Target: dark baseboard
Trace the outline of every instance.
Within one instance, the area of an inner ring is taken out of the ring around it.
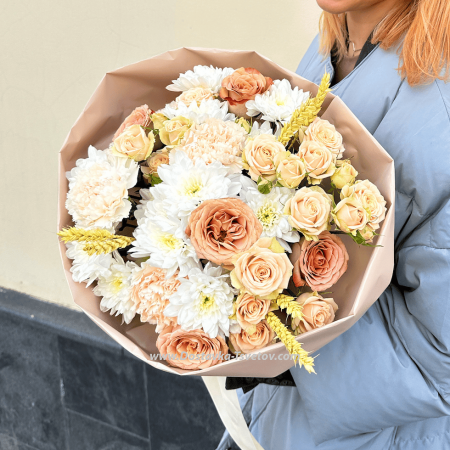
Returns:
[[[56,304],[43,301],[36,298],[20,292],[0,287],[0,314],[8,314],[19,318],[41,328],[56,334],[79,342],[102,347],[111,351],[122,351],[122,347],[118,344],[105,333],[82,312],[70,309]]]
[[[180,377],[160,371],[139,360],[121,348],[83,313],[45,302],[15,291],[0,288],[0,449],[17,450],[151,450],[213,450],[218,444],[224,429],[202,380],[198,377]]]

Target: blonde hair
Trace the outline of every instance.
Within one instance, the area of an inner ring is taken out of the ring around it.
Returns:
[[[410,1],[399,1],[395,8],[376,26],[372,38],[372,43],[380,43],[381,48],[388,49],[395,45],[404,37],[403,44],[398,50],[399,58],[398,70],[402,78],[406,78],[411,86],[429,83],[437,79],[447,81],[449,77],[450,45],[450,0],[412,0]],[[320,52],[326,55],[335,49],[338,60],[342,59],[347,51],[347,31],[345,14],[334,14],[323,12],[320,21]]]

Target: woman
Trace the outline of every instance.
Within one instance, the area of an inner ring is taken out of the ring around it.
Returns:
[[[317,376],[295,367],[290,371],[296,387],[286,387],[274,380],[258,384],[247,380],[246,395],[239,390],[240,401],[253,434],[265,450],[351,450],[362,449],[385,450],[450,450],[450,88],[447,81],[450,53],[450,0],[317,0],[323,10],[320,37],[313,42],[299,66],[298,74],[318,84],[325,70],[333,74],[333,89],[394,159],[396,171],[396,263],[392,283],[380,298],[352,328],[323,348],[315,361]],[[219,450],[229,447],[225,435]]]

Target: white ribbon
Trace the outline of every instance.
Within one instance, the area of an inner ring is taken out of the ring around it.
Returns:
[[[240,406],[237,395],[236,390],[225,390],[225,377],[206,376],[202,378],[207,388],[221,419],[229,433],[241,450],[264,450],[251,433],[247,425]]]

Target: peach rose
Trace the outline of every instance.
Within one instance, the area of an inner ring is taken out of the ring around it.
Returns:
[[[169,164],[169,152],[159,151],[152,154],[147,160],[145,166],[141,164],[141,169],[145,176],[149,177],[147,176],[157,173],[158,167],[164,164]]]
[[[343,144],[342,136],[329,121],[317,117],[309,126],[305,132],[306,140],[311,140],[321,144],[331,151],[336,159],[339,159],[345,150]]]
[[[365,231],[367,225],[370,217],[367,211],[364,207],[359,198],[355,196],[347,197],[340,201],[335,207],[332,212],[332,216],[337,227],[341,230],[354,236],[359,232]]]
[[[241,200],[234,198],[227,198],[223,199],[214,199],[205,201],[191,213],[186,232],[200,259],[206,259],[219,265],[231,266],[232,259],[235,255],[248,249],[255,243],[262,233],[262,226],[250,207]]]
[[[346,184],[353,184],[358,173],[356,170],[351,164],[350,160],[341,160],[336,162],[336,169],[334,173],[331,177],[331,181],[334,186],[338,189],[342,189]]]
[[[145,130],[139,125],[135,124],[125,128],[124,132],[115,139],[111,148],[111,153],[121,156],[125,156],[138,162],[147,159],[153,150],[155,141],[155,138],[153,132],[146,134]]]
[[[243,152],[242,156],[244,168],[248,170],[252,180],[257,181],[260,177],[269,181],[274,181],[277,177],[274,162],[275,156],[281,152],[285,152],[285,147],[272,135],[262,134],[248,140]]]
[[[172,148],[179,145],[185,134],[188,131],[192,124],[191,120],[181,116],[177,116],[177,117],[164,121],[161,128],[159,128],[159,135],[161,142],[169,148]]]
[[[293,274],[293,281],[296,287],[307,285],[314,291],[323,291],[329,288],[337,282],[347,269],[349,257],[345,245],[339,237],[327,231],[323,231],[318,237],[319,241],[308,241],[303,237],[299,243],[293,244],[290,259],[294,265]]]
[[[299,296],[296,300],[299,304],[303,306],[303,315],[301,319],[297,318],[291,320],[291,324],[294,334],[298,334],[322,327],[333,322],[335,318],[335,313],[338,309],[338,306],[332,298],[324,298],[316,292],[308,292]]]
[[[261,299],[247,293],[241,293],[237,298],[235,303],[236,319],[241,328],[245,330],[250,334],[255,331],[257,324],[263,320],[269,311],[271,304],[271,300]]]
[[[320,184],[322,179],[332,176],[335,170],[335,157],[331,151],[321,143],[311,140],[304,140],[299,149],[298,156],[304,161],[306,170],[308,174],[308,182],[311,184]]]
[[[156,342],[156,346],[162,355],[168,355],[166,360],[169,365],[187,370],[198,370],[208,368],[214,366],[223,362],[224,356],[228,354],[228,348],[224,339],[220,335],[215,338],[211,338],[202,330],[185,331],[179,326],[169,326],[163,329]],[[168,357],[172,354],[172,358]]]
[[[369,213],[369,217],[367,225],[374,231],[380,227],[379,223],[385,219],[386,209],[386,201],[376,186],[368,180],[359,181],[352,185],[347,185],[342,188],[341,195],[341,199],[353,196],[358,199],[359,199],[362,205]]]
[[[233,260],[234,268],[230,275],[233,286],[241,290],[263,298],[274,298],[287,287],[292,274],[293,267],[283,249],[275,238],[261,238],[248,250],[237,255]]]
[[[274,162],[276,169],[276,174],[278,182],[283,186],[292,189],[297,188],[306,176],[306,170],[305,165],[301,158],[297,155],[293,155],[289,152],[281,152],[274,156]]]
[[[115,139],[128,127],[132,125],[139,125],[143,127],[148,127],[151,123],[151,114],[154,112],[145,104],[133,110],[131,114],[127,117],[116,132],[113,139]]]
[[[144,262],[141,267],[133,273],[131,293],[130,297],[134,304],[137,313],[140,314],[141,322],[147,322],[151,324],[156,324],[156,333],[161,332],[164,327],[170,325],[176,325],[176,318],[170,317],[166,317],[163,312],[168,305],[170,296],[176,292],[180,283],[176,274],[166,279],[167,270],[151,266]]]
[[[219,93],[220,97],[231,105],[242,104],[250,100],[253,100],[257,94],[262,94],[273,84],[273,80],[268,77],[264,77],[258,70],[251,68],[242,68],[244,67],[238,69],[230,75],[226,77],[222,80],[222,87]]]
[[[199,106],[202,101],[209,99],[214,97],[212,90],[208,88],[197,87],[188,90],[184,92],[179,96],[177,97],[175,101],[184,103],[188,107],[194,102]]]
[[[248,353],[254,350],[263,348],[271,344],[275,337],[275,334],[265,319],[257,324],[254,332],[250,334],[244,330],[236,334],[231,333],[229,338],[230,344],[233,349],[233,353]]]
[[[287,201],[284,209],[284,213],[289,215],[288,220],[291,225],[302,233],[307,240],[318,240],[318,235],[323,231],[329,229],[330,223],[330,215],[332,203],[332,196],[328,194],[321,188],[317,186],[311,187],[304,187],[298,190],[292,198]]]

